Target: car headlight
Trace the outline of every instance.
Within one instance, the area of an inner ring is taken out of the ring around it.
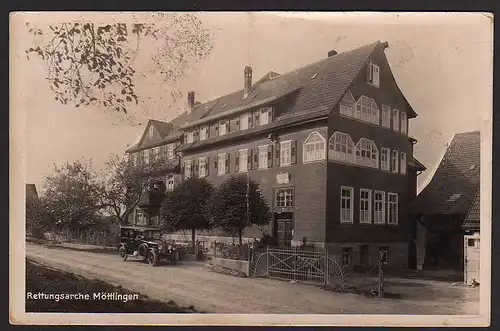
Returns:
[[[169,245],[168,248],[170,250],[174,249],[173,248],[172,245]]]
[[[160,243],[158,246],[158,250],[161,251],[163,247]]]

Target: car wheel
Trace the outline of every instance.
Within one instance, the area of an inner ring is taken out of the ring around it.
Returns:
[[[147,256],[147,261],[149,265],[154,266],[156,265],[158,260],[158,256],[155,250],[154,249],[150,249]]]
[[[128,256],[126,250],[127,249],[123,246],[120,246],[118,253],[119,253],[120,258],[124,261],[126,261]]]
[[[146,245],[145,244],[141,244],[138,248],[138,257],[141,261],[145,262],[147,259],[148,250]]]

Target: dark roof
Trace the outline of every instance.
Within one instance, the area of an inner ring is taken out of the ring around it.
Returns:
[[[156,120],[150,119],[144,130],[143,134],[139,142],[134,145],[125,151],[127,153],[131,153],[150,148],[165,144],[174,141],[178,139],[182,136],[182,132],[180,132],[173,121],[169,122],[164,122]],[[142,145],[141,143],[150,125],[154,126],[160,135],[160,139],[155,140],[151,141],[146,144]]]
[[[413,168],[417,170],[418,171],[423,171],[427,169],[425,166],[414,157],[412,157],[412,159],[408,161],[408,166]]]
[[[194,126],[254,107],[274,101],[293,92],[297,92],[293,104],[284,115],[290,112],[303,112],[318,108],[320,106],[325,106],[331,109],[337,104],[358,75],[365,67],[367,60],[377,46],[382,47],[379,41],[365,46],[338,54],[281,75],[269,74],[253,85],[249,95],[244,99],[243,90],[235,92],[196,106],[183,128]]]
[[[35,184],[26,184],[26,199],[34,199],[38,198],[37,190]]]
[[[429,183],[415,199],[412,203],[411,208],[412,213],[428,215],[435,214],[461,214],[466,215],[473,201],[475,195],[479,188],[480,182],[480,134],[478,130],[473,132],[461,133],[455,135],[433,177]]]
[[[475,196],[471,207],[465,219],[463,226],[466,229],[479,229],[480,227],[480,190],[478,190]]]

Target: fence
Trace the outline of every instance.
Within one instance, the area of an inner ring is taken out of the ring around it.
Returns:
[[[236,245],[238,244],[230,244],[223,242],[214,242],[213,247],[213,258],[221,258],[237,260],[244,260],[249,261],[251,254],[251,246],[248,244]]]
[[[323,285],[331,287],[345,287],[347,274],[345,269],[337,260],[335,256],[324,249],[307,247],[309,248],[267,248],[263,249],[257,249],[252,251],[250,262],[251,276],[258,277],[267,277],[277,279]]]

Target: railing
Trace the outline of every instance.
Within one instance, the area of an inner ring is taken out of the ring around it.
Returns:
[[[243,245],[235,244],[230,244],[223,242],[214,242],[213,249],[213,258],[221,258],[239,260],[249,260],[251,253],[251,244],[241,244]]]

